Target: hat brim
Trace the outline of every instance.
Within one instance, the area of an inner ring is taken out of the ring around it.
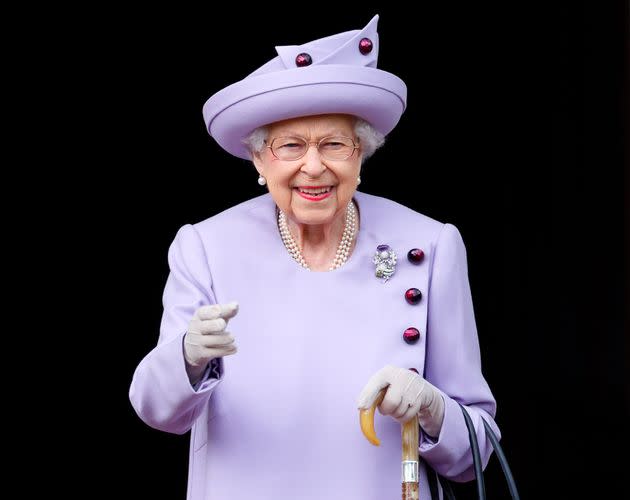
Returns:
[[[264,74],[246,78],[216,93],[204,104],[203,113],[208,131],[221,147],[233,155],[249,160],[251,156],[243,140],[256,128],[286,119],[330,113],[355,115],[369,122],[376,130],[386,135],[396,126],[406,106],[406,86],[402,80],[393,74],[375,68],[341,65],[327,65],[290,69],[278,73]]]

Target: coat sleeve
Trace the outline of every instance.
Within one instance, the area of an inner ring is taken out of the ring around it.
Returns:
[[[222,360],[214,360],[200,382],[193,388],[186,373],[183,352],[183,338],[196,309],[203,305],[216,304],[210,271],[201,239],[192,225],[186,225],[179,230],[170,248],[168,257],[170,270],[163,296],[164,309],[157,346],[141,361],[135,371],[129,393],[131,403],[140,418],[151,427],[168,432],[182,434],[188,431],[208,401],[213,389],[222,379]]]
[[[479,344],[468,277],[466,250],[461,236],[456,227],[446,223],[440,233],[433,256],[429,288],[425,378],[441,391],[445,401],[445,416],[440,434],[435,441],[422,435],[420,443],[420,455],[440,474],[455,481],[467,481],[474,478],[473,460],[466,425],[458,402],[466,407],[476,430],[484,469],[492,452],[491,444],[487,438],[481,417],[485,419],[500,437],[495,421],[496,404],[488,385],[482,374]]]

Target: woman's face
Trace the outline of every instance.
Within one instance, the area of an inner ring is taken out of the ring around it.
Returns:
[[[302,138],[312,143],[304,156],[296,160],[282,160],[275,157],[270,148],[265,147],[261,153],[254,156],[253,161],[258,172],[266,178],[269,191],[278,207],[297,223],[314,225],[331,224],[335,217],[343,214],[356,189],[361,163],[361,151],[357,148],[349,158],[342,160],[330,160],[322,157],[316,145],[322,138],[338,136],[350,138],[358,145],[358,140],[354,133],[354,117],[336,114],[297,118],[271,124],[268,128],[267,145],[271,145],[274,139],[288,137]],[[286,147],[290,149],[295,146],[289,143]]]

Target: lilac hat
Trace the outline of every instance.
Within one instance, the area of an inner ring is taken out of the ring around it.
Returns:
[[[353,114],[367,121],[380,132],[386,135],[395,127],[406,107],[406,84],[395,75],[376,68],[379,45],[377,29],[378,15],[361,30],[349,31],[312,41],[299,46],[276,46],[278,55],[245,78],[221,90],[208,99],[203,108],[203,115],[208,131],[221,147],[233,155],[249,160],[251,156],[242,141],[256,128],[285,119],[329,113]]]

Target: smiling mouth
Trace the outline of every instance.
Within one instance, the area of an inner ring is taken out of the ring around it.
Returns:
[[[315,196],[327,193],[332,190],[332,186],[310,187],[311,186],[305,187],[299,187],[295,188],[300,192],[308,195]]]
[[[335,186],[305,186],[301,187],[299,186],[294,188],[300,197],[310,201],[320,201],[325,199],[329,197],[334,187]]]

